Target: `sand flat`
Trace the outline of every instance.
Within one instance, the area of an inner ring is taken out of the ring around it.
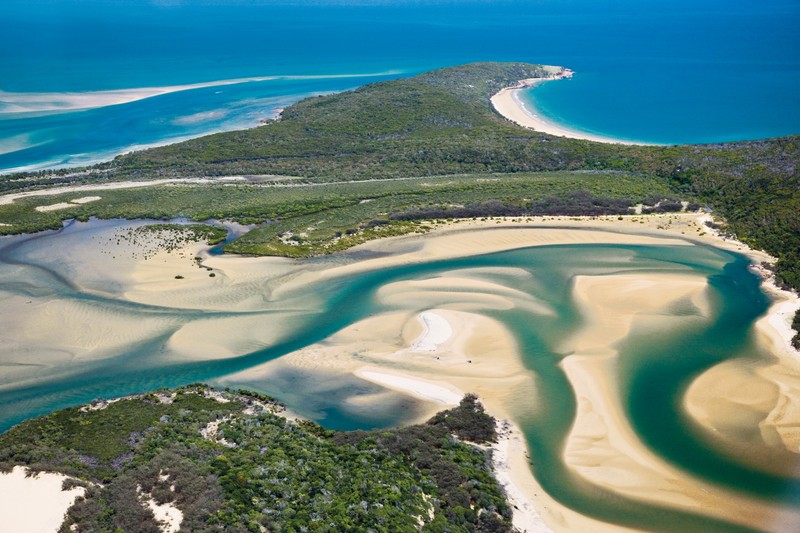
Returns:
[[[126,331],[135,314],[96,312],[91,316],[92,328],[81,333],[58,331],[70,309],[47,314],[47,306],[60,305],[47,294],[19,297],[2,296],[4,313],[48,332],[41,343],[83,346],[80,358],[105,357],[127,342],[138,342],[171,327],[174,331],[168,350],[158,356],[165,361],[232,357],[275,340],[275,332],[291,326],[292,315],[315,308],[314,296],[298,296],[306,285],[380,268],[534,246],[557,244],[635,244],[691,246],[696,242],[745,253],[756,260],[770,260],[767,255],[749,250],[740,243],[716,237],[696,214],[635,217],[496,219],[439,225],[430,235],[396,237],[363,245],[360,249],[381,252],[383,257],[346,264],[303,262],[277,258],[207,257],[198,245],[148,259],[117,253],[98,255],[89,241],[83,246],[69,240],[27,258],[35,263],[72,254],[62,270],[82,289],[168,310],[202,310],[222,313],[210,320],[175,324],[168,313],[154,312],[151,324],[140,333],[106,337],[108,331]],[[477,392],[491,414],[506,419],[523,403],[542,401],[537,395],[537,376],[523,365],[514,338],[502,324],[485,316],[492,309],[522,308],[544,316],[553,312],[547,305],[507,284],[492,281],[492,275],[530,277],[530,273],[513,269],[466,269],[426,278],[394,282],[379,289],[377,297],[392,310],[360,320],[319,343],[219,381],[224,382],[265,383],[285,370],[298,371],[311,391],[325,376],[358,380],[359,368],[394,380],[394,388],[352,399],[354,409],[408,395],[409,384],[430,383],[451,391]],[[578,283],[579,292],[593,295],[579,303],[585,316],[602,316],[608,323],[589,321],[589,329],[567,342],[584,356],[566,359],[565,368],[579,396],[579,418],[573,431],[569,453],[576,470],[604,485],[644,500],[658,499],[663,490],[676,507],[689,507],[699,489],[696,481],[681,473],[669,472],[626,430],[610,376],[616,340],[626,337],[635,319],[638,327],[678,324],[686,318],[669,317],[650,296],[654,291],[691,302],[700,318],[707,312],[704,280],[695,276],[629,273],[623,276],[587,277]],[[796,442],[797,382],[780,359],[755,373],[767,385],[748,402],[761,414],[764,437],[789,449]],[[510,447],[508,462],[531,507],[555,530],[620,530],[582,516],[554,502],[530,476],[524,441]],[[37,361],[19,350],[32,340],[31,331],[22,326],[4,331],[4,346],[16,354],[20,363],[41,363],[57,369],[73,360],[74,352]],[[758,328],[768,351],[785,345],[791,307],[776,308]],[[744,523],[794,524],[794,516],[783,511],[744,502]],[[415,351],[411,347],[444,319],[452,334],[437,334],[428,351]],[[697,396],[692,402],[707,410],[696,418],[709,424],[720,419],[719,408]],[[36,367],[22,365],[14,370],[16,378],[36,380]],[[420,420],[439,410],[442,404],[427,401],[418,413]],[[214,279],[192,262],[197,253],[216,275]],[[433,312],[438,318],[426,323],[418,315]],[[618,457],[630,452],[635,459],[626,462]],[[260,316],[270,308],[275,316]],[[591,308],[601,302],[606,310]],[[609,460],[597,465],[599,456]]]
[[[566,463],[577,473],[596,484],[636,499],[669,504],[675,507],[707,514],[757,528],[773,523],[789,526],[800,524],[800,514],[742,497],[710,485],[680,471],[655,455],[641,442],[625,416],[615,379],[616,373],[616,343],[626,337],[634,326],[668,309],[671,301],[691,297],[699,309],[708,314],[708,306],[704,304],[706,279],[670,274],[646,273],[634,275],[579,277],[574,285],[574,292],[588,323],[567,344],[575,353],[567,357],[561,363],[576,394],[578,406],[577,415],[564,452]],[[659,328],[669,327],[669,321],[680,322],[681,318],[673,319],[659,320]],[[740,417],[742,413],[730,411],[730,417]]]

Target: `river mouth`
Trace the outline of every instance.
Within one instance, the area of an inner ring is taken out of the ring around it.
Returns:
[[[536,479],[560,504],[608,523],[662,530],[730,531],[756,529],[772,517],[785,521],[797,515],[797,444],[775,411],[798,408],[777,390],[798,377],[794,368],[774,376],[775,355],[767,349],[753,326],[771,305],[744,256],[719,249],[667,240],[606,242],[594,233],[585,245],[552,240],[490,253],[443,258],[419,258],[425,247],[404,247],[412,260],[393,261],[388,243],[347,262],[206,256],[201,269],[195,264],[202,247],[141,259],[117,237],[131,225],[117,220],[73,224],[62,232],[10,238],[0,248],[0,286],[7,329],[1,354],[4,374],[0,387],[2,427],[72,404],[200,381],[253,388],[281,398],[293,410],[325,425],[342,429],[385,427],[418,421],[442,406],[434,397],[414,396],[363,378],[382,373],[400,375],[470,392],[476,387],[489,406],[512,418],[525,433]],[[414,352],[413,345],[421,333],[420,314],[432,311],[452,326],[452,338]],[[708,383],[735,379],[741,388],[756,390],[745,408],[730,391],[703,396]],[[726,517],[725,498],[740,516]],[[491,239],[516,238],[517,234],[494,232]],[[666,487],[682,497],[663,496]],[[704,509],[685,503],[695,497]]]

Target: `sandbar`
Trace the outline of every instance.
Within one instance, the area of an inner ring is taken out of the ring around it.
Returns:
[[[428,235],[394,237],[360,246],[374,258],[350,262],[307,262],[276,258],[209,256],[203,245],[196,244],[142,258],[135,249],[101,234],[52,241],[48,247],[32,247],[25,260],[57,270],[73,282],[77,290],[159,309],[143,316],[123,306],[99,307],[46,294],[27,296],[0,294],[4,330],[0,361],[9,372],[6,384],[33,383],[42,376],[67,371],[76,361],[113,362],[115,351],[158,337],[168,337],[165,350],[157,356],[167,362],[235,357],[274,343],[281,333],[318,305],[315,295],[301,292],[298,288],[382,268],[532,246],[591,243],[688,246],[706,244],[742,253],[761,263],[774,259],[714,233],[696,213],[596,218],[544,217],[475,220],[440,224]],[[547,303],[510,285],[491,281],[500,272],[507,279],[532,275],[518,268],[472,268],[443,273],[434,277],[388,282],[376,294],[388,310],[354,323],[318,343],[219,380],[222,385],[272,384],[288,375],[302,379],[302,387],[293,381],[294,394],[326,392],[333,382],[366,384],[372,392],[344,401],[355,410],[410,398],[422,406],[414,413],[420,421],[454,402],[462,392],[476,392],[490,413],[498,418],[514,420],[522,405],[537,402],[537,376],[524,365],[515,340],[503,324],[487,316],[491,310],[515,307],[546,317],[554,312]],[[797,517],[784,509],[747,501],[719,490],[704,496],[705,484],[666,465],[646,449],[627,425],[614,391],[613,368],[617,341],[629,334],[631,327],[679,325],[685,317],[667,317],[660,304],[679,297],[692,303],[700,320],[708,314],[705,279],[690,275],[631,274],[581,278],[573,290],[589,321],[586,329],[565,340],[577,352],[563,364],[578,399],[579,413],[565,452],[568,465],[579,475],[626,496],[724,517],[734,507],[741,510],[739,523],[795,525]],[[775,305],[756,327],[765,350],[782,354],[770,364],[756,370],[759,382],[740,372],[740,387],[753,383],[762,393],[751,401],[767,445],[789,448],[795,444],[800,389],[787,338],[792,332],[789,323],[797,298],[772,288]],[[517,508],[537,511],[525,530],[617,531],[621,529],[575,513],[552,499],[532,476],[522,437],[510,444],[498,476],[515,477]],[[708,427],[731,421],[731,409],[696,394],[689,388],[686,412]],[[216,312],[195,321],[183,316],[199,310]],[[712,507],[697,508],[691,501],[705,502]],[[597,317],[618,318],[606,325]]]
[[[284,79],[288,80],[358,78],[394,74],[398,71],[389,71],[373,74],[306,75],[249,77],[170,86],[148,87],[79,92],[12,92],[0,91],[0,115],[21,113],[62,112],[81,110],[124,104],[161,95],[196,89]]]
[[[755,528],[770,524],[777,529],[790,530],[800,524],[800,514],[742,497],[730,491],[713,486],[677,469],[648,449],[627,421],[616,381],[617,369],[617,343],[625,338],[634,326],[641,336],[651,329],[660,332],[709,319],[710,307],[706,299],[706,279],[697,276],[656,273],[642,273],[633,275],[581,276],[576,279],[574,292],[587,321],[586,326],[565,342],[567,351],[572,353],[561,364],[577,396],[577,416],[567,440],[564,454],[567,465],[578,474],[594,483],[630,497],[714,516]],[[670,303],[690,301],[696,309],[696,314],[669,316]],[[736,411],[728,411],[730,417],[740,416]]]

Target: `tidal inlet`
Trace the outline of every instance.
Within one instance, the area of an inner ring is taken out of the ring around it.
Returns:
[[[56,232],[5,238],[2,246],[3,341],[2,417],[4,428],[28,418],[99,398],[109,398],[202,382],[222,388],[254,390],[279,398],[293,415],[335,430],[369,430],[418,423],[455,404],[468,392],[477,394],[490,413],[506,422],[507,485],[540,526],[558,529],[641,527],[647,519],[692,530],[768,529],[787,531],[799,523],[795,496],[797,468],[798,365],[770,324],[770,309],[780,305],[780,297],[765,293],[748,257],[721,243],[688,241],[677,232],[658,232],[614,219],[603,221],[559,221],[444,224],[430,234],[372,242],[337,257],[309,260],[211,255],[206,243],[191,243],[167,251],[155,235],[134,244],[128,236],[145,222],[107,221],[75,222]]]
[[[269,1],[3,0],[0,14],[0,533],[339,533],[546,533],[550,532],[797,533],[800,527],[800,101],[800,4],[796,0],[668,2],[365,0]]]

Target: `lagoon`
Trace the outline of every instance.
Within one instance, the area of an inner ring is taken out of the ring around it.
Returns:
[[[29,417],[92,400],[203,381],[220,385],[253,388],[280,398],[294,411],[335,429],[387,427],[412,422],[441,407],[359,378],[347,369],[371,367],[452,382],[459,387],[480,386],[488,406],[510,417],[524,431],[536,480],[561,505],[605,522],[666,530],[740,531],[771,518],[782,524],[797,523],[797,462],[791,435],[769,421],[781,402],[793,400],[772,392],[750,406],[710,404],[691,384],[709,378],[727,380],[749,370],[748,388],[769,390],[797,373],[790,364],[774,382],[762,375],[775,361],[754,325],[771,305],[744,255],[667,236],[628,238],[625,234],[561,228],[504,228],[450,233],[446,240],[407,238],[374,244],[351,254],[302,262],[278,259],[208,256],[204,263],[214,269],[216,278],[194,273],[193,253],[136,260],[121,238],[133,223],[122,221],[75,222],[58,232],[3,238],[0,245],[0,290],[4,310],[3,375],[0,393],[2,428]],[[468,362],[446,352],[427,355],[403,351],[415,315],[430,310],[476,322],[461,333]],[[597,459],[610,452],[596,426],[599,415],[610,432],[632,428],[636,451],[627,456],[639,465],[618,465],[641,484],[632,493]],[[703,512],[661,494],[656,502],[643,497],[677,474],[671,489],[708,500]],[[451,255],[458,241],[503,243],[497,252]],[[751,424],[783,434],[784,441],[764,440]],[[603,406],[591,390],[602,383],[609,405]],[[726,517],[725,501],[742,515]],[[706,408],[705,417],[698,417],[692,406]],[[507,369],[495,377],[488,369]]]

